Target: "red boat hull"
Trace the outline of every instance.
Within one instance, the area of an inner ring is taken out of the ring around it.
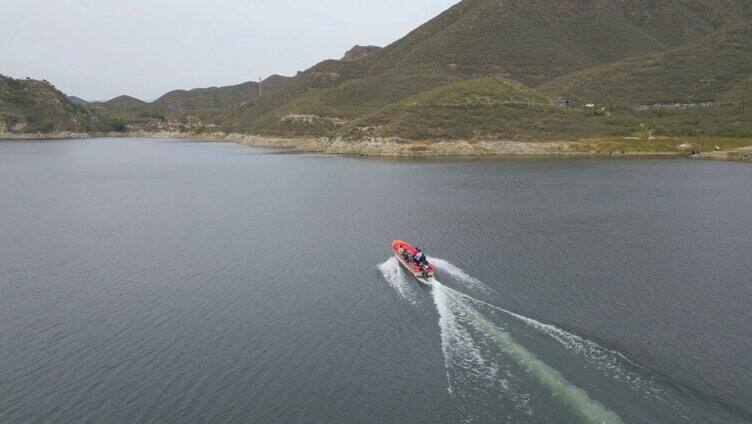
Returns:
[[[400,253],[400,249],[402,249],[412,258],[416,252],[416,248],[404,241],[400,240],[394,240],[391,245],[394,255],[403,266],[418,279],[428,279],[433,277],[435,273],[435,267],[429,263],[427,267],[423,266],[412,260],[406,260]]]

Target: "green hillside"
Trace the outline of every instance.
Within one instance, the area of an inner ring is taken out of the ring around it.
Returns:
[[[287,115],[312,114],[312,110],[317,109],[316,115],[324,115],[326,110],[332,110],[329,104],[316,98],[320,94],[337,87],[344,81],[351,80],[364,73],[364,69],[360,60],[348,61],[327,60],[316,65],[292,78],[281,79],[276,77],[272,91],[264,80],[262,95],[257,102],[245,104],[227,112],[221,122],[230,131],[272,134],[296,134],[299,130],[306,134],[319,134],[322,130],[318,122],[314,125],[304,124],[300,126],[286,119]],[[332,125],[328,119],[316,121],[327,122],[324,126],[330,129]],[[336,107],[340,112],[347,113],[347,108],[341,108],[337,102]],[[296,107],[295,102],[302,103],[303,107]]]
[[[209,123],[219,121],[218,116],[229,110],[257,100],[259,95],[259,84],[255,82],[247,82],[239,85],[220,87],[200,88],[189,90],[174,90],[163,95],[152,103],[148,103],[134,97],[122,95],[105,102],[93,103],[92,106],[97,108],[116,118],[126,120],[132,123],[137,123],[151,120],[196,121]],[[270,81],[269,91],[273,92],[275,85],[280,84],[284,77],[276,77]]]
[[[500,78],[487,77],[478,79],[466,80],[438,87],[419,94],[400,102],[400,106],[415,107],[451,106],[456,107],[491,106],[501,106],[513,104],[536,105],[552,106],[553,102],[551,98],[542,94],[536,90],[527,87],[517,81]]]
[[[700,103],[739,99],[743,82],[752,72],[752,22],[746,22],[723,30],[686,45],[664,52],[636,57],[561,77],[543,85],[542,89],[549,93],[569,98],[610,103],[639,105],[671,103]],[[732,89],[736,94],[730,96]]]
[[[628,57],[675,47],[718,30],[726,22],[742,19],[750,14],[749,2],[736,0],[669,0],[660,2],[640,0],[624,0],[616,2],[606,2],[595,0],[553,0],[538,2],[519,2],[504,0],[465,0],[368,59],[371,68],[382,72],[395,68],[415,68],[452,69],[461,74],[474,76],[499,74],[533,85],[578,70]]]
[[[107,129],[109,123],[97,114],[84,106],[75,104],[68,99],[66,95],[47,82],[28,79],[24,80],[18,80],[0,75],[0,133],[22,134],[39,133],[51,133],[57,131],[66,131],[82,133]]]
[[[437,87],[410,97],[369,116],[353,124],[349,134],[356,136],[363,131],[370,135],[387,136],[398,136],[416,139],[444,138],[449,139],[463,139],[484,137],[521,138],[530,138],[530,124],[557,112],[552,99],[515,81],[501,78],[486,77],[478,79],[465,80]]]
[[[247,82],[238,85],[219,87],[201,88],[189,90],[177,90],[167,93],[156,100],[150,105],[153,112],[175,120],[185,119],[192,115],[204,120],[211,120],[217,114],[226,109],[241,106],[246,103],[255,102],[259,95],[259,84],[255,82]]]
[[[525,140],[574,139],[605,135],[632,135],[639,127],[638,119],[631,116],[613,121],[605,115],[597,115],[581,110],[560,108],[553,98],[513,80],[491,77],[476,79],[466,80],[438,87],[411,97],[368,116],[348,126],[343,132],[346,136],[355,138],[363,136],[395,136],[413,139],[480,139]]]
[[[149,117],[151,110],[148,103],[134,97],[123,95],[114,98],[105,102],[99,102],[91,103],[90,106],[111,116],[121,119],[132,119]]]
[[[67,96],[70,101],[75,104],[84,105],[91,103],[79,97],[75,96]]]
[[[643,0],[624,0],[617,2],[553,0],[542,2],[515,2],[503,0],[464,0],[394,43],[354,61],[325,61],[297,75],[276,93],[224,115],[223,123],[229,130],[277,135],[285,134],[327,135],[337,128],[415,95],[439,86],[470,78],[497,76],[518,80],[530,86],[536,86],[563,75],[635,56],[666,51],[713,33],[726,24],[742,20],[750,15],[750,2],[741,0],[670,0],[663,2]]]
[[[385,48],[356,46],[340,60],[325,60],[292,77],[271,76],[259,84],[253,81],[231,86],[171,91],[150,104],[127,96],[79,107],[79,113],[110,116],[110,127],[181,131],[208,130],[279,136],[393,136],[423,139],[563,139],[613,137],[641,139],[655,135],[752,137],[752,125],[742,101],[750,90],[745,80],[752,75],[752,3],[748,0],[548,0],[544,1],[464,0]],[[60,111],[60,119],[53,119],[53,128],[62,126],[70,112]],[[559,107],[560,98],[579,100],[571,107]],[[33,115],[34,106],[27,102],[26,115]],[[21,116],[18,105],[11,104],[15,115]],[[39,118],[32,116],[30,124],[39,125]]]
[[[752,72],[747,75],[740,75],[739,81],[730,88],[726,93],[723,101],[733,104],[737,104],[741,106],[741,102],[745,101],[745,106],[749,106],[752,107]]]
[[[344,55],[341,60],[359,60],[366,56],[381,50],[381,47],[371,45],[367,46],[355,45],[354,47],[347,51]]]

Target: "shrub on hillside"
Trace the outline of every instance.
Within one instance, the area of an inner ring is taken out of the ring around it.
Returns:
[[[126,122],[121,119],[113,119],[111,123],[111,127],[113,131],[120,132],[122,132],[126,131],[127,127]]]

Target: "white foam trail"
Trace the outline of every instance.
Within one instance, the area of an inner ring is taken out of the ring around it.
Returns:
[[[492,340],[506,353],[521,366],[526,369],[535,380],[550,391],[550,393],[589,424],[624,424],[620,417],[592,398],[583,390],[571,384],[557,371],[540,360],[531,352],[514,340],[511,335],[500,329],[474,309],[463,302],[461,298],[455,296],[456,291],[447,288],[436,280],[432,292],[440,317],[440,324],[442,331],[442,345],[447,363],[451,363],[455,352],[470,352],[474,355],[476,351],[468,348],[466,339],[458,329],[455,311],[471,321],[476,329]],[[477,351],[481,361],[483,356]],[[459,349],[454,345],[459,342]],[[449,374],[451,370],[447,364]]]
[[[583,352],[597,348],[603,350],[597,344],[574,334],[568,332],[553,325],[540,322],[536,320],[510,311],[483,301],[477,299],[447,287],[444,288],[453,294],[452,295],[474,304],[481,305],[506,314],[519,320],[531,327],[547,334],[571,350],[579,352]],[[617,352],[612,352],[626,360],[629,360]]]
[[[618,351],[607,349],[592,341],[566,331],[556,326],[540,322],[536,320],[510,311],[472,297],[447,287],[443,287],[454,296],[470,304],[477,305],[501,312],[518,320],[530,327],[549,336],[569,350],[583,358],[605,374],[617,380],[625,382],[634,389],[640,391],[645,395],[664,402],[662,391],[655,386],[649,378],[645,380],[641,374],[625,369],[623,364],[627,363],[633,367],[640,367]]]
[[[479,348],[475,343],[469,333],[458,324],[455,314],[451,311],[446,294],[439,284],[438,289],[433,291],[435,304],[439,315],[439,323],[441,331],[442,349],[444,353],[446,366],[449,374],[457,372],[460,366],[476,373],[485,379],[493,380],[498,370],[492,365],[487,364],[483,357]]]
[[[605,375],[623,383],[649,397],[675,409],[681,413],[684,409],[683,405],[665,398],[665,393],[650,376],[638,371],[641,367],[619,352],[605,348],[595,342],[571,333],[553,325],[544,323],[485,302],[445,286],[437,280],[432,280],[434,302],[439,313],[442,336],[442,344],[450,391],[455,398],[466,401],[477,409],[479,405],[472,396],[473,384],[479,383],[488,384],[501,383],[502,390],[509,390],[504,395],[511,398],[514,407],[528,414],[533,414],[525,394],[515,394],[509,383],[517,377],[504,369],[506,379],[499,377],[497,370],[505,365],[489,357],[484,357],[482,349],[467,328],[472,328],[498,346],[519,364],[527,368],[533,367],[530,373],[539,383],[554,391],[554,395],[578,412],[588,423],[620,423],[621,419],[596,401],[590,399],[587,393],[568,383],[557,371],[541,361],[513,339],[511,335],[494,324],[480,312],[485,307],[487,311],[503,313],[550,337],[570,351],[583,358]],[[395,257],[379,266],[388,282],[404,297],[414,303],[417,295],[412,284],[406,280]],[[440,258],[430,258],[431,262],[439,269],[467,288],[488,292],[496,292],[458,267]],[[392,281],[383,270],[387,265],[399,273],[400,280]],[[497,385],[489,388],[494,393],[500,392]],[[463,394],[459,386],[469,391]],[[459,405],[465,411],[468,407]],[[606,421],[596,421],[604,417]]]
[[[471,276],[460,268],[441,258],[434,258],[432,257],[428,260],[439,270],[446,273],[454,279],[472,289],[479,290],[487,293],[496,292],[478,279]]]
[[[438,281],[433,280],[432,294],[439,317],[442,349],[447,377],[448,391],[456,400],[465,422],[472,422],[481,417],[487,417],[488,412],[503,397],[510,398],[512,406],[526,415],[532,415],[528,395],[518,395],[505,375],[511,376],[508,370],[500,370],[497,361],[493,358],[485,358],[480,347],[469,332],[467,326],[460,322],[458,314],[454,312],[456,300],[450,297]],[[489,392],[496,396],[488,396]]]
[[[410,284],[395,257],[392,257],[378,266],[384,278],[397,293],[414,305],[418,304],[418,299],[414,284]]]

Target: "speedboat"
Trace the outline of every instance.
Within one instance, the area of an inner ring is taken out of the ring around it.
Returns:
[[[405,241],[399,240],[394,240],[391,245],[393,252],[398,261],[414,276],[421,281],[428,280],[434,277],[435,271],[435,267],[428,262],[421,264],[413,259],[417,251],[417,249]]]

